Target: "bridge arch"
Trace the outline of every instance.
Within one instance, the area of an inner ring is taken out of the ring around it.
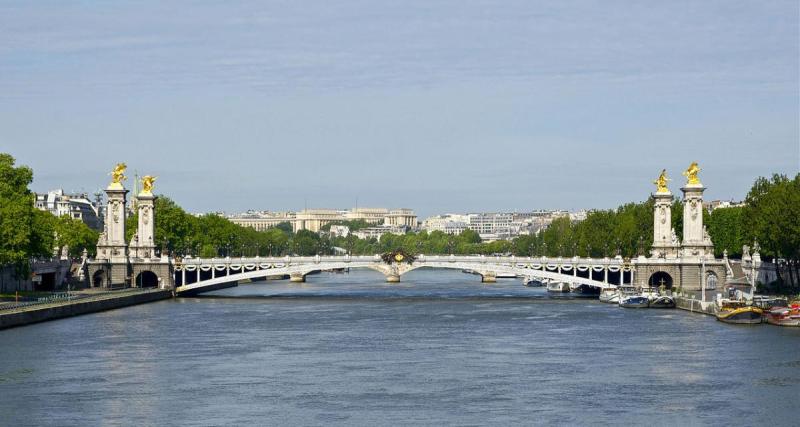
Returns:
[[[160,280],[157,274],[149,270],[144,270],[137,274],[135,278],[134,285],[135,287],[142,288],[155,287],[159,286],[159,282]]]
[[[652,288],[659,288],[663,285],[666,290],[671,290],[673,286],[674,282],[672,276],[668,273],[664,271],[656,271],[649,277],[648,282],[648,286]]]
[[[100,269],[93,274],[91,283],[93,287],[104,287],[106,283],[106,277],[107,279],[106,272],[102,269]]]
[[[237,281],[258,279],[270,276],[285,276],[297,281],[303,281],[305,276],[314,272],[327,270],[367,268],[383,273],[388,282],[399,281],[400,276],[418,268],[472,270],[482,276],[484,282],[491,282],[498,274],[511,274],[528,279],[537,279],[543,281],[564,281],[578,285],[582,284],[598,288],[613,288],[622,283],[622,274],[618,283],[609,283],[607,271],[631,273],[632,267],[623,263],[622,259],[563,259],[469,256],[419,256],[412,264],[402,263],[387,264],[378,256],[344,256],[238,259],[193,260],[175,269],[176,283],[183,283],[175,289],[179,293],[198,293],[237,285]],[[198,269],[218,270],[229,274],[219,274],[209,279],[201,278],[197,281],[177,279],[178,276],[196,275]],[[579,274],[590,269],[603,275],[602,282],[591,276]]]

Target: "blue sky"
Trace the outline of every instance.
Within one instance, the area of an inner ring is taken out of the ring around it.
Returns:
[[[123,161],[139,173],[159,175],[156,188],[191,211],[262,209],[285,210],[321,207],[384,206],[414,208],[422,215],[461,211],[604,208],[647,197],[660,170],[667,167],[677,193],[683,169],[692,161],[700,162],[708,198],[742,199],[756,176],[777,172],[793,174],[800,170],[799,11],[797,1],[707,2],[521,1],[342,1],[164,2],[0,2],[0,148],[35,169],[34,189],[95,190],[106,185],[113,163]]]

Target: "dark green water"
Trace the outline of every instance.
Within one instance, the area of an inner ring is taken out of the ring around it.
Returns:
[[[214,297],[178,299],[0,331],[0,425],[10,425],[542,425],[646,424],[651,425],[795,425],[800,404],[800,328],[728,326],[709,317],[673,310],[623,309],[593,301],[548,297],[543,289],[526,288],[514,280],[483,286],[477,277],[454,272],[416,271],[404,276],[401,284],[385,284],[380,274],[369,272],[309,276],[309,283],[264,282],[216,292]]]

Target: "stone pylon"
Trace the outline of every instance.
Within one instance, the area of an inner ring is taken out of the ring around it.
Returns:
[[[654,194],[654,210],[653,243],[651,253],[652,256],[658,258],[673,258],[677,257],[679,243],[671,225],[671,207],[673,195],[667,188],[666,191],[659,191]]]
[[[705,187],[699,182],[694,183],[688,183],[681,189],[684,195],[683,230],[682,255],[685,258],[713,257],[713,245],[707,232],[703,224],[703,194]]]
[[[113,262],[127,262],[127,252],[128,246],[125,240],[126,206],[126,196],[128,191],[121,186],[115,187],[109,186],[105,191],[107,195],[107,205],[105,222],[106,226],[106,247],[109,260]]]
[[[126,196],[128,192],[123,186],[121,182],[124,178],[121,174],[120,179],[115,179],[105,190],[107,197],[107,205],[104,211],[104,230],[98,239],[96,260],[90,262],[89,277],[91,286],[95,287],[99,286],[108,287],[125,285],[129,277],[128,264],[128,246],[125,240],[126,206]]]
[[[137,232],[131,247],[131,257],[146,259],[151,259],[156,258],[155,249],[156,249],[154,231],[155,214],[154,205],[156,197],[152,193],[143,191],[137,195],[138,225]]]

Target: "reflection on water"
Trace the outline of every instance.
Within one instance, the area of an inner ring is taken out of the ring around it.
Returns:
[[[412,271],[398,284],[384,284],[382,275],[370,271],[308,276],[308,283],[261,282],[215,292],[208,296],[167,301],[1,331],[0,410],[3,425],[207,425],[230,424],[238,425],[555,424],[720,424],[730,422],[734,412],[737,424],[760,424],[765,420],[794,420],[793,402],[786,396],[797,396],[800,382],[799,330],[766,326],[744,327],[722,324],[709,317],[671,310],[627,310],[593,301],[566,297],[552,298],[541,288],[527,288],[514,280],[481,285],[479,277],[449,271]]]

